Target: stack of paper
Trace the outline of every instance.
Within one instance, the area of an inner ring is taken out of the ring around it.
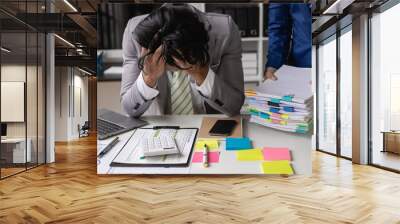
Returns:
[[[275,73],[278,79],[277,81],[267,80],[259,86],[252,90],[247,90],[245,103],[242,109],[242,112],[251,114],[250,122],[258,123],[265,126],[274,128],[289,132],[308,133],[312,127],[313,101],[311,69],[307,68],[300,68],[284,65]]]

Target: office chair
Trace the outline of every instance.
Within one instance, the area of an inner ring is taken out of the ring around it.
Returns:
[[[81,128],[79,124],[78,126],[79,136],[79,138],[83,137],[87,137],[89,134],[90,124],[89,126],[89,121],[85,121],[85,122],[82,126]]]

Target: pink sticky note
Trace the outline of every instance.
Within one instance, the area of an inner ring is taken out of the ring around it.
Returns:
[[[280,122],[280,120],[274,119],[272,119],[272,123],[277,124],[281,123]]]
[[[286,160],[290,161],[291,159],[291,157],[290,152],[288,148],[278,148],[268,147],[264,147],[263,152],[264,160],[270,161],[277,160]]]
[[[275,113],[271,113],[270,117],[271,116],[273,118],[279,118],[282,116],[279,114]]]
[[[219,161],[219,152],[208,152],[208,159],[209,163],[218,163]],[[194,163],[202,163],[203,161],[203,152],[195,152],[193,156],[192,161]]]

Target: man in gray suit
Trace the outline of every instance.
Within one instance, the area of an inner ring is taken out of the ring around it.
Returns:
[[[229,16],[215,13],[204,13],[189,5],[168,3],[157,9],[148,15],[138,16],[129,20],[124,33],[123,42],[123,70],[121,88],[121,101],[125,112],[134,117],[138,117],[144,114],[189,114],[222,113],[231,116],[239,114],[244,100],[244,89],[243,72],[241,58],[242,51],[241,46],[241,38],[237,26]]]

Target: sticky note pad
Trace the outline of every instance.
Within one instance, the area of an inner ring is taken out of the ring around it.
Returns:
[[[226,150],[235,150],[250,149],[252,148],[251,145],[250,139],[246,137],[247,138],[226,138]]]
[[[219,150],[219,147],[218,140],[200,140],[196,142],[195,146],[195,150],[198,151],[203,151],[204,147],[204,145],[205,143],[210,151],[215,151]]]
[[[258,161],[263,160],[263,155],[261,149],[250,149],[248,150],[241,150],[236,152],[236,157],[238,161]]]
[[[291,159],[291,157],[290,152],[288,148],[280,148],[264,147],[263,152],[264,160],[270,161],[279,160],[286,160],[290,161]]]
[[[281,160],[283,161],[267,161],[262,163],[261,166],[262,172],[265,174],[285,174],[289,175],[293,174],[293,170],[291,166],[289,161],[285,160]]]
[[[211,163],[218,163],[219,161],[219,152],[209,152],[208,155],[208,162]],[[203,161],[203,153],[201,152],[195,152],[193,156],[192,161],[194,163],[202,163]]]

